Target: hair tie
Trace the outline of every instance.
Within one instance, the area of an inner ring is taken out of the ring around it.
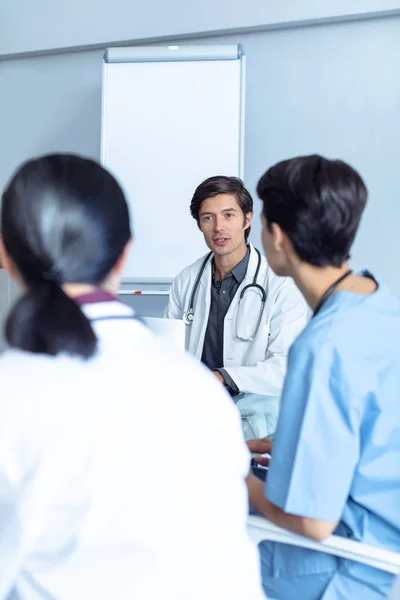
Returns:
[[[44,280],[60,285],[62,283],[62,279],[60,271],[57,267],[53,266],[52,267],[44,272],[42,276]]]

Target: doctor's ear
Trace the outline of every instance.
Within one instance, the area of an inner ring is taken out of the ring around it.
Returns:
[[[248,227],[250,227],[253,215],[253,212],[250,212],[245,214],[244,227],[244,229],[248,229]]]

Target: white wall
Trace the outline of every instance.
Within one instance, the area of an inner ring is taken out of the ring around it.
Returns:
[[[245,178],[252,191],[260,174],[272,163],[291,156],[315,152],[348,161],[357,168],[365,179],[370,193],[370,198],[353,253],[355,267],[370,267],[400,294],[400,275],[398,264],[400,253],[400,191],[398,178],[400,159],[399,147],[400,131],[400,17],[388,19],[256,34],[243,39],[248,57],[247,115],[245,149]],[[253,229],[256,238],[260,235]]]
[[[64,2],[52,0],[7,0],[0,9],[1,34],[0,39],[0,55],[40,51],[58,48],[67,48],[97,44],[110,44],[115,42],[145,40],[203,33],[212,33],[238,29],[274,27],[302,22],[368,16],[396,11],[400,13],[400,0],[250,0],[170,0],[166,2],[151,0],[144,2],[137,0],[71,0]]]
[[[55,151],[75,152],[99,159],[100,137],[101,90],[101,68],[103,51],[75,53],[0,62],[0,156],[0,190],[4,185],[7,179],[20,162],[34,155]]]
[[[258,178],[267,167],[278,160],[298,154],[317,152],[347,160],[360,170],[370,189],[370,200],[354,250],[354,263],[374,270],[400,294],[400,279],[397,262],[400,251],[400,238],[398,231],[400,212],[398,177],[400,126],[400,17],[310,27],[217,37],[202,39],[201,43],[242,43],[247,55],[247,90],[245,156],[245,181],[253,193]],[[33,154],[57,150],[81,152],[93,157],[99,157],[101,84],[101,51],[86,52],[0,62],[0,82],[1,96],[0,127],[1,134],[0,188],[20,161]],[[260,228],[257,213],[251,238],[258,244]],[[160,306],[150,308],[153,314]]]

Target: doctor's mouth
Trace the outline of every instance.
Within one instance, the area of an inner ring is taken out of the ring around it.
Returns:
[[[214,238],[213,239],[213,243],[221,247],[226,246],[230,239],[231,238],[229,238],[225,236],[219,236]]]

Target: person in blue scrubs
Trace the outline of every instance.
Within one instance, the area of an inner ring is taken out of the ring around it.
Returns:
[[[269,450],[272,455],[265,485],[251,473],[248,478],[250,506],[279,526],[317,540],[323,540],[333,533],[354,540],[400,553],[400,303],[387,285],[369,271],[353,273],[348,266],[349,253],[367,200],[367,190],[359,174],[347,164],[317,156],[305,156],[279,163],[268,170],[259,181],[257,191],[262,202],[263,244],[268,262],[277,275],[292,276],[315,315],[291,347],[275,441],[255,440],[249,443],[250,450],[261,453]],[[376,600],[388,597],[394,576],[370,567],[317,552],[265,541],[260,547],[264,590],[269,598],[288,600]]]

